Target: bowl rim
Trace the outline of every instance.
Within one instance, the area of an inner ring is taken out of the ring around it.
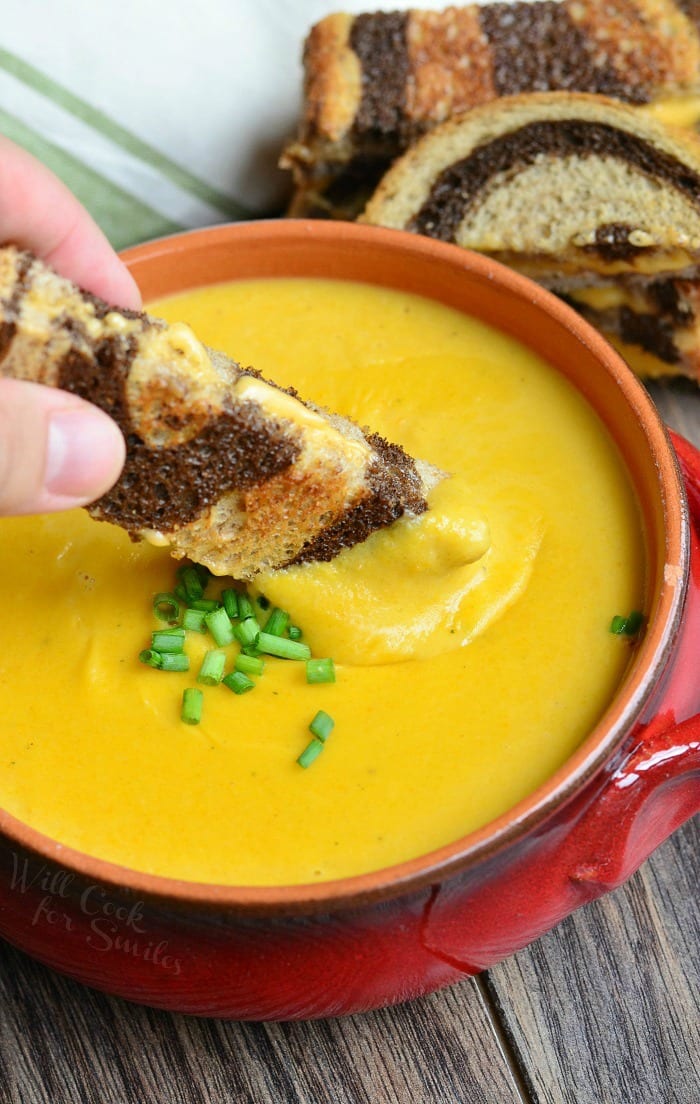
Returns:
[[[422,236],[362,224],[293,219],[262,219],[190,230],[145,242],[120,253],[128,267],[195,249],[204,250],[246,238],[267,242],[331,242],[354,249],[400,251],[420,260],[427,257],[502,287],[533,309],[543,311],[591,352],[612,378],[641,426],[658,474],[665,523],[667,582],[657,603],[655,617],[616,696],[592,730],[568,759],[535,790],[487,824],[441,847],[396,864],[344,878],[282,886],[234,885],[185,880],[133,869],[63,845],[0,808],[0,832],[30,853],[96,882],[166,904],[209,906],[235,914],[288,915],[330,912],[402,896],[476,867],[542,826],[584,791],[623,747],[654,693],[672,656],[679,636],[689,577],[690,549],[689,513],[680,467],[665,426],[648,393],[618,352],[594,328],[562,300],[529,279],[486,256]]]

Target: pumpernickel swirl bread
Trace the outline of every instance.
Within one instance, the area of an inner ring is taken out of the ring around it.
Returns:
[[[135,539],[144,537],[209,567],[213,572],[247,580],[262,570],[313,560],[328,560],[404,514],[418,515],[427,508],[426,493],[442,475],[429,465],[414,461],[400,448],[340,417],[323,411],[201,344],[185,324],[170,325],[147,314],[117,309],[82,291],[29,254],[10,246],[0,249],[0,375],[61,387],[98,405],[114,418],[127,440],[126,465],[115,487],[88,508],[94,518],[118,524]]]
[[[354,218],[390,162],[428,130],[451,117],[505,95],[558,90],[601,94],[672,116],[672,120],[693,127],[700,116],[700,8],[689,0],[546,0],[542,2],[491,3],[429,11],[382,12],[353,16],[341,13],[326,17],[311,29],[304,47],[304,104],[298,135],[285,151],[281,163],[294,172],[296,191],[290,214]]]
[[[603,97],[572,93],[544,93],[503,98],[438,126],[408,150],[386,174],[362,216],[367,223],[410,230],[488,254],[572,300],[606,333],[658,356],[657,374],[679,372],[699,378],[700,345],[696,312],[700,271],[700,138],[643,116],[630,107]]]

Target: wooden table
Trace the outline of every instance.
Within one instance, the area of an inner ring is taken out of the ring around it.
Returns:
[[[156,1012],[112,999],[60,978],[8,946],[0,946],[0,1103],[27,1104],[200,1104],[396,1104],[456,1102],[489,1104],[700,1104],[700,835],[696,819],[668,840],[624,887],[581,910],[536,943],[490,971],[433,996],[391,1009],[341,1020],[309,1023],[247,1024],[208,1021]],[[668,423],[700,446],[700,395],[690,386],[651,389]]]

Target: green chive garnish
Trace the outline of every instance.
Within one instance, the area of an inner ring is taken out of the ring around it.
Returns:
[[[217,685],[222,681],[226,658],[224,650],[210,650],[206,652],[197,677],[197,681],[205,685]]]
[[[323,750],[324,746],[323,742],[319,739],[313,738],[306,747],[297,759],[297,763],[304,769],[308,768],[315,760]]]
[[[187,605],[189,601],[188,595],[186,590],[184,586],[179,582],[174,588],[174,593],[178,600],[185,605]]]
[[[162,655],[158,652],[152,649],[145,649],[140,652],[139,657],[140,662],[149,666],[157,669],[162,667]]]
[[[285,611],[277,607],[275,607],[270,614],[264,626],[264,631],[269,634],[277,636],[283,636],[289,622],[289,614]]]
[[[263,595],[259,595],[256,600],[259,607],[264,611],[270,608],[271,603],[267,597]]]
[[[223,607],[218,607],[216,610],[205,613],[205,622],[209,629],[217,645],[221,647],[226,646],[234,641],[234,636],[233,627],[226,611]]]
[[[183,695],[181,711],[181,720],[187,724],[199,724],[201,719],[203,704],[203,692],[197,688],[188,687],[184,690]]]
[[[332,731],[335,723],[332,717],[323,710],[318,711],[309,725],[309,729],[314,736],[324,743]]]
[[[159,593],[154,596],[153,603],[153,611],[157,619],[163,621],[173,624],[177,623],[180,619],[180,604],[175,594],[169,593]]]
[[[211,599],[205,599],[203,598],[190,601],[189,605],[191,609],[206,612],[211,612],[219,608],[220,604],[218,601]]]
[[[182,653],[184,646],[185,632],[184,628],[179,628],[170,630],[157,630],[152,633],[152,648],[161,653]]]
[[[301,628],[295,625],[290,625],[288,629],[288,638],[294,641],[299,641],[302,637],[303,634]]]
[[[269,634],[261,631],[258,638],[257,646],[260,652],[282,658],[294,660],[308,660],[311,655],[310,648],[305,644]]]
[[[259,658],[242,653],[237,656],[233,669],[246,675],[254,675],[259,676],[263,674],[265,663]]]
[[[635,636],[640,630],[643,624],[644,620],[643,614],[639,611],[635,610],[627,617],[619,615],[614,616],[611,621],[609,631],[614,634],[619,635]]]
[[[229,618],[233,621],[239,619],[239,609],[238,592],[232,588],[223,589],[222,596],[223,605]]]
[[[173,671],[177,672],[188,671],[190,667],[190,661],[188,656],[183,653],[163,653],[161,656],[161,669],[164,671]]]
[[[198,600],[201,599],[204,593],[204,585],[200,573],[195,565],[186,565],[178,568],[177,575],[179,580],[186,592],[188,601]]]
[[[202,586],[205,590],[211,577],[211,572],[207,566],[195,562],[192,566],[197,573],[199,577]]]
[[[260,626],[254,617],[247,617],[233,627],[233,634],[243,647],[258,646],[258,640],[260,633]]]
[[[642,612],[637,610],[633,610],[627,619],[625,630],[626,635],[636,635],[642,627],[644,619]]]
[[[239,593],[238,598],[238,602],[239,616],[241,620],[248,618],[255,617],[255,610],[253,604],[247,594],[243,593]]]
[[[234,692],[239,695],[251,690],[255,687],[255,683],[244,673],[240,671],[233,671],[223,678],[222,683]]]
[[[311,658],[306,661],[306,679],[308,684],[335,683],[335,673],[334,662],[332,658],[325,658],[313,659]]]
[[[207,629],[204,619],[205,617],[205,611],[197,609],[188,608],[184,612],[182,626],[185,630],[205,633]]]

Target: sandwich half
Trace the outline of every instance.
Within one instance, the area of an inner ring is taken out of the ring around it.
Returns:
[[[296,190],[290,213],[294,215],[354,218],[391,162],[422,134],[451,117],[503,96],[542,91],[576,91],[600,94],[642,107],[677,125],[694,127],[700,117],[700,8],[689,0],[544,0],[540,2],[490,3],[431,11],[377,12],[354,16],[342,13],[328,16],[312,28],[304,46],[304,104],[297,137],[283,153],[282,164],[293,171]]]
[[[441,125],[412,146],[387,172],[361,217],[368,223],[412,231],[488,254],[565,297],[618,345],[643,375],[686,375],[700,380],[700,139],[688,132],[667,126],[605,97],[573,93],[544,93],[502,98]]]
[[[101,407],[119,424],[127,444],[126,464],[116,485],[88,508],[93,517],[122,526],[133,539],[147,539],[223,574],[247,581],[263,570],[314,560],[328,560],[405,514],[418,515],[427,509],[426,494],[442,475],[433,466],[413,460],[403,449],[335,414],[328,413],[201,344],[186,324],[170,324],[146,314],[114,308],[82,291],[29,254],[10,246],[0,249],[0,375],[63,388]]]

